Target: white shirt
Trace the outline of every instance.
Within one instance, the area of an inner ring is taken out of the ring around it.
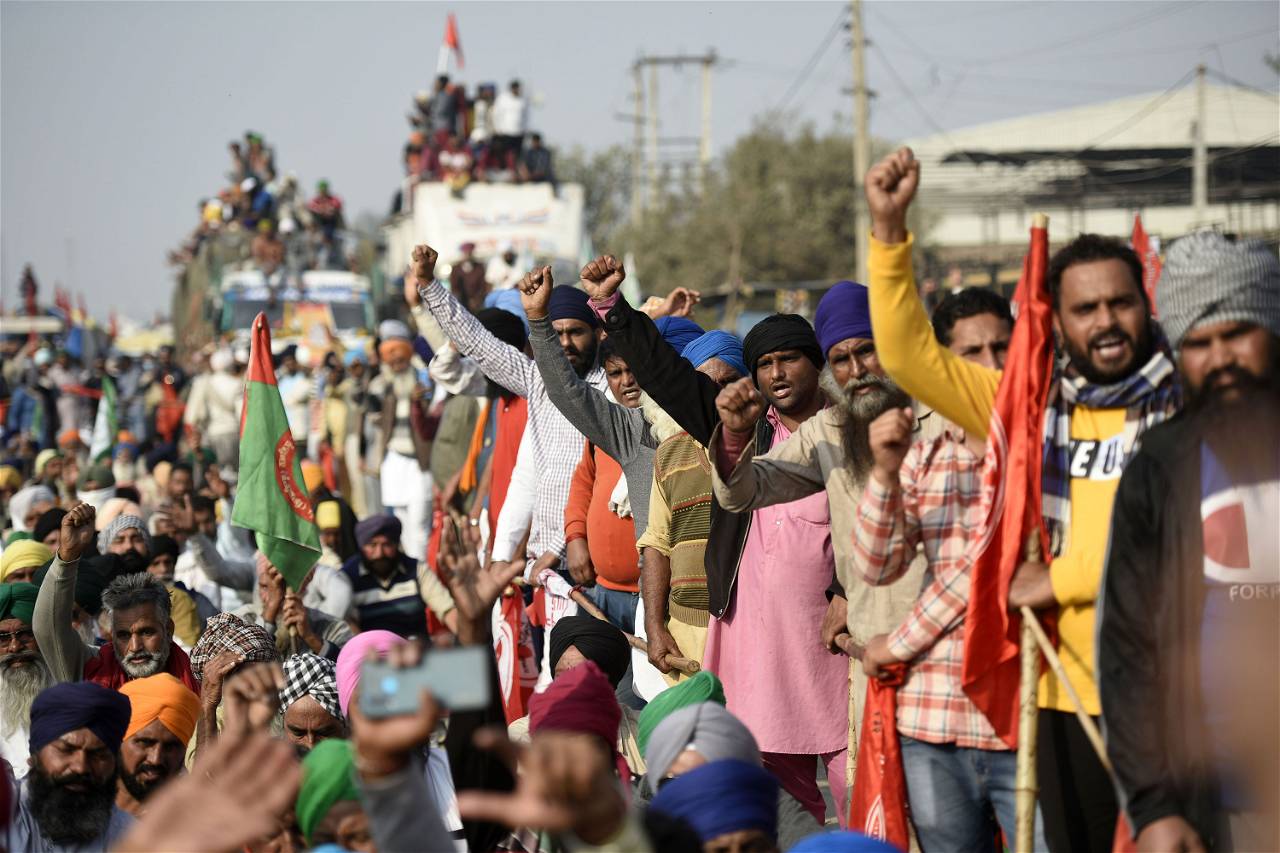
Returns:
[[[521,279],[523,275],[517,259],[516,263],[508,264],[500,254],[490,259],[486,267],[486,280],[494,291],[514,288]]]
[[[523,97],[515,95],[508,91],[497,94],[493,108],[493,128],[495,134],[509,136],[521,136],[525,134],[528,123],[528,110],[527,103]]]

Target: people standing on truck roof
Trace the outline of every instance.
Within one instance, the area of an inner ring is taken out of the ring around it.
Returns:
[[[529,135],[529,144],[521,156],[519,170],[519,180],[524,183],[551,183],[554,192],[556,183],[552,159],[552,152],[543,145],[543,140],[540,133],[534,132]]]
[[[343,265],[342,240],[340,232],[345,229],[342,199],[331,193],[329,182],[323,179],[317,182],[317,193],[308,203],[307,208],[312,218],[311,232],[319,253],[316,266],[326,269],[341,269]]]
[[[493,106],[494,154],[496,162],[495,168],[514,172],[518,164],[528,126],[528,104],[522,93],[520,80],[511,80],[508,90],[497,95]]]

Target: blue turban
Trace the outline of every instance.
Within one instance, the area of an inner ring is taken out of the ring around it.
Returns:
[[[744,362],[742,343],[738,338],[727,332],[719,330],[713,330],[704,333],[685,345],[681,355],[696,368],[702,365],[712,358],[718,358],[731,366],[742,376],[749,376],[750,372]]]
[[[490,292],[484,299],[484,308],[495,308],[506,311],[518,317],[524,326],[527,335],[529,331],[529,325],[518,289],[512,288]]]
[[[657,319],[655,325],[665,341],[670,346],[679,354],[683,354],[684,348],[692,341],[704,334],[705,330],[693,321],[685,317],[664,316]]]
[[[548,307],[549,318],[553,321],[560,320],[579,320],[595,328],[599,326],[599,319],[596,313],[588,304],[589,297],[585,292],[575,287],[567,285],[559,285],[552,289]]]
[[[60,683],[44,689],[32,703],[29,748],[33,756],[43,747],[70,732],[83,728],[89,729],[114,753],[118,751],[123,740],[132,714],[131,703],[127,696],[92,682],[81,681]]]
[[[900,853],[899,849],[892,844],[852,831],[837,831],[818,833],[808,836],[790,849],[791,853]]]
[[[756,765],[735,759],[725,759],[705,764],[685,774],[676,777],[662,787],[650,804],[651,810],[689,822],[704,843],[723,835],[745,830],[761,830],[771,838],[776,838],[778,798],[778,783],[772,774]]]
[[[376,535],[386,535],[390,541],[399,543],[402,533],[402,523],[397,517],[389,513],[368,517],[358,522],[355,527],[355,536],[358,545],[361,549]]]
[[[823,353],[828,353],[833,345],[850,338],[862,338],[869,339],[873,338],[868,301],[868,292],[865,286],[849,281],[839,281],[821,298],[816,311],[814,325]]]

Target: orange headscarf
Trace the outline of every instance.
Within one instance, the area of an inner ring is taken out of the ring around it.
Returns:
[[[132,708],[132,715],[124,738],[128,739],[157,719],[185,745],[189,742],[194,733],[201,706],[198,696],[170,673],[160,673],[149,677],[127,681],[118,690],[129,698]]]

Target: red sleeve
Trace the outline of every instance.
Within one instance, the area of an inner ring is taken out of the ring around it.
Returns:
[[[584,446],[583,456],[575,469],[571,483],[571,487],[565,511],[565,542],[587,538],[587,519],[594,486],[595,474],[594,445],[587,441]]]

